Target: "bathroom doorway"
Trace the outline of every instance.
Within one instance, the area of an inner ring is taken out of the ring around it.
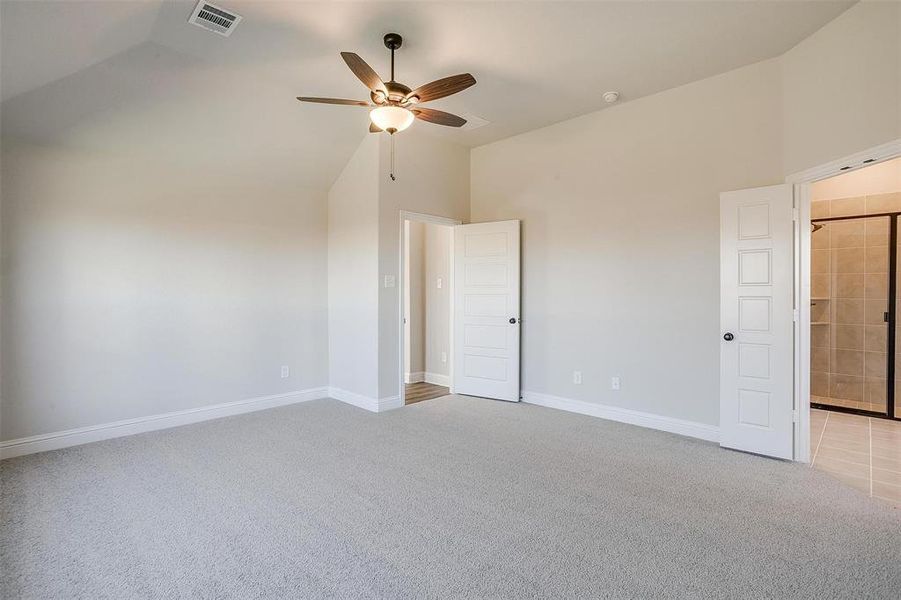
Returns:
[[[899,290],[899,220],[901,216],[901,157],[810,184],[810,449],[811,465],[875,498],[901,507],[901,348]]]
[[[810,305],[811,373],[810,384],[811,406],[819,409],[901,420],[897,399],[901,394],[896,370],[898,309],[898,224],[901,208],[901,158],[821,181],[811,185],[811,294]]]

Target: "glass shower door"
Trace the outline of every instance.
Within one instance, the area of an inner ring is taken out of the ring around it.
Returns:
[[[816,405],[885,414],[887,409],[888,375],[888,358],[890,234],[892,217],[868,217],[864,218],[834,218],[815,222],[812,234],[811,285],[811,402]]]

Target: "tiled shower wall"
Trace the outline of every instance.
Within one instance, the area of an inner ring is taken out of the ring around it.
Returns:
[[[889,217],[875,217],[828,222],[812,235],[811,280],[811,393],[815,402],[883,412],[886,406],[887,330],[884,314],[888,307]],[[882,194],[868,197],[844,198],[812,203],[812,218],[844,216],[860,216],[877,213],[901,211],[901,194]]]

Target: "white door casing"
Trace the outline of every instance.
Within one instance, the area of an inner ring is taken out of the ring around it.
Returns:
[[[520,220],[461,225],[454,227],[454,364],[453,381],[455,393],[519,402],[520,396]]]
[[[793,187],[787,184],[722,193],[720,204],[721,228],[721,293],[720,414],[721,446],[786,459],[793,458],[794,361],[793,318],[794,267],[793,244]]]

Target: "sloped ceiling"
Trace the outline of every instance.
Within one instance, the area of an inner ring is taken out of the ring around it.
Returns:
[[[413,127],[472,147],[606,107],[601,94],[617,89],[627,101],[781,54],[854,4],[847,1],[803,2],[430,2],[426,3],[262,2],[219,0],[221,4],[245,18],[229,39],[208,33],[185,22],[195,3],[175,1],[86,2],[71,0],[59,2],[4,1],[0,6],[0,82],[3,135],[100,151],[124,138],[140,140],[141,150],[200,165],[216,164],[238,169],[249,161],[264,162],[275,172],[289,170],[297,184],[324,188],[332,182],[365,134],[368,120],[365,108],[302,105],[293,98],[301,94],[366,99],[366,91],[341,62],[339,51],[355,51],[386,76],[389,56],[380,39],[385,32],[398,31],[406,39],[397,56],[397,79],[413,86],[457,72],[472,72],[480,83],[459,95],[434,102],[433,107],[490,121],[481,128],[459,131],[418,122]]]

